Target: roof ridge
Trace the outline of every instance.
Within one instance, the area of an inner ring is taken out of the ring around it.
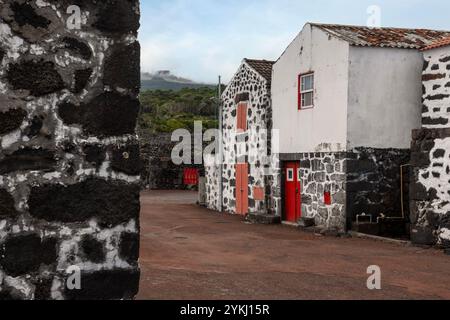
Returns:
[[[424,31],[443,32],[449,32],[450,34],[450,30],[446,30],[442,29],[442,30],[437,29],[423,28],[419,28],[399,27],[385,27],[387,26],[379,27],[372,27],[361,25],[340,24],[321,23],[309,22],[307,23],[311,25],[319,27],[328,27],[326,26],[333,27],[341,27],[360,28],[373,29],[375,30],[380,29],[384,29],[384,30],[388,29],[395,30],[420,30]]]

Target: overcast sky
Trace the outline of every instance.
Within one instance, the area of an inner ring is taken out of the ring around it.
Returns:
[[[450,30],[450,0],[312,0],[308,1],[302,0],[141,0],[141,22],[140,39],[142,47],[142,70],[150,72],[163,69],[171,70],[174,74],[198,81],[211,83],[216,82],[219,74],[227,81],[232,77],[243,58],[251,58],[276,60],[301,29],[306,22],[313,22],[366,25],[369,17],[367,10],[371,5],[378,5],[381,10],[381,26],[397,27],[426,28],[445,30]]]

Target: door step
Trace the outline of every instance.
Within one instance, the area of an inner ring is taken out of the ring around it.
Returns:
[[[252,223],[257,224],[264,224],[268,225],[273,224],[280,224],[282,219],[278,216],[271,215],[267,214],[255,213],[249,213],[246,218],[246,220]]]

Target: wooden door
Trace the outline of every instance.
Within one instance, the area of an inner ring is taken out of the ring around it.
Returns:
[[[299,164],[295,162],[291,162],[286,164],[285,170],[285,221],[290,222],[296,223],[301,217],[301,185],[299,171]]]
[[[248,178],[248,163],[236,164],[236,213],[242,215],[246,215],[248,212],[248,187],[249,189],[248,183],[249,179]]]

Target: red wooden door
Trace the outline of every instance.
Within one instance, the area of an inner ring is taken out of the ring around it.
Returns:
[[[248,166],[247,162],[242,164],[237,164],[236,167],[236,213],[242,215],[246,215],[248,212]]]
[[[285,220],[289,222],[297,222],[301,217],[301,186],[299,172],[299,167],[298,163],[293,162],[286,164],[286,168],[285,189]]]

